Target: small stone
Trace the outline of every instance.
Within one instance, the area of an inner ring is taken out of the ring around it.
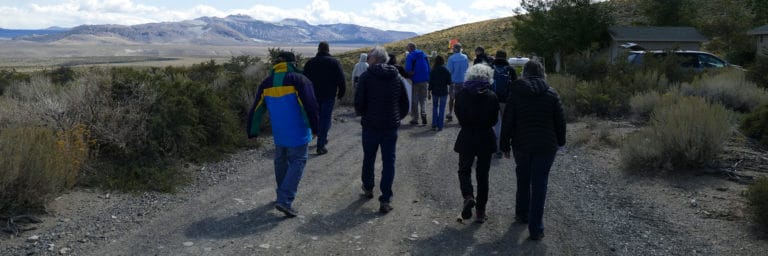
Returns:
[[[728,191],[728,188],[723,187],[719,187],[717,188],[716,189],[716,190],[721,191]]]
[[[188,242],[184,242],[183,245],[187,247],[193,246],[194,244],[193,242],[189,241]]]
[[[311,239],[315,241],[319,240],[318,239],[318,236],[312,236]]]
[[[435,224],[439,224],[438,225],[441,223],[439,221],[435,220],[431,221]]]
[[[60,249],[59,252],[62,256],[63,255],[68,254],[71,249],[70,248],[66,248],[67,247]]]
[[[27,239],[28,242],[35,242],[39,240],[41,238],[37,235],[32,235],[34,236],[31,236],[28,238]]]
[[[412,236],[410,237],[414,238],[418,238],[419,236],[415,233],[414,233],[410,235]]]
[[[117,219],[117,216],[113,215],[110,217],[113,219]]]
[[[354,236],[353,238],[356,240],[361,238],[361,236]]]
[[[268,244],[260,244],[259,247],[265,249],[269,249],[271,246]]]
[[[206,247],[205,246],[204,251],[209,252],[210,252],[214,249],[210,247]]]
[[[47,250],[52,252],[52,250],[53,252],[55,248],[55,244],[51,243],[52,244],[47,244],[48,247]]]
[[[110,199],[111,196],[110,193],[108,193],[105,195],[105,199]]]

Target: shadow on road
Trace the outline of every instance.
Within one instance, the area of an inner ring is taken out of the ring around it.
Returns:
[[[516,224],[512,225],[508,231],[502,237],[495,241],[478,241],[475,237],[475,232],[484,226],[474,223],[459,229],[451,227],[447,227],[439,234],[419,242],[414,246],[413,255],[535,255],[546,255],[546,242],[526,240],[519,242],[521,234],[526,233],[527,226]]]
[[[310,218],[305,225],[298,228],[298,232],[311,235],[337,235],[339,232],[347,230],[375,218],[379,216],[377,213],[367,210],[360,209],[367,202],[375,202],[377,200],[363,198],[361,197],[344,208],[330,215],[315,215]]]
[[[472,223],[457,229],[453,227],[446,227],[438,234],[424,240],[420,240],[414,247],[412,253],[414,255],[466,255],[464,252],[477,243],[474,233],[483,226],[482,225]]]
[[[509,229],[504,235],[504,236],[495,241],[476,245],[471,255],[531,255],[536,256],[543,255],[547,255],[546,237],[541,241],[534,241],[527,239],[527,225],[514,223]],[[519,243],[521,235],[526,235],[526,239]]]
[[[277,226],[279,222],[285,218],[269,213],[273,208],[273,204],[268,204],[251,210],[240,212],[233,216],[221,219],[210,217],[201,220],[190,225],[185,231],[186,237],[193,238],[205,238],[220,239],[241,237],[268,231]]]

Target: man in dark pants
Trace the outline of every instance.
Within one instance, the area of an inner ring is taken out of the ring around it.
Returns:
[[[340,62],[329,53],[329,44],[323,41],[319,43],[317,55],[308,61],[304,67],[304,75],[313,83],[316,98],[320,108],[318,137],[317,146],[317,154],[320,155],[327,153],[326,145],[328,141],[327,136],[331,126],[333,109],[335,104],[335,97],[342,98],[345,93],[345,77]]]
[[[368,53],[368,69],[360,77],[354,101],[356,113],[361,116],[362,134],[362,140],[364,156],[362,168],[362,189],[366,198],[373,198],[373,189],[375,185],[374,167],[378,148],[381,147],[382,163],[382,176],[380,182],[380,189],[382,194],[379,198],[380,204],[380,212],[387,213],[392,210],[391,199],[393,197],[392,186],[394,179],[395,169],[397,133],[401,120],[407,116],[409,104],[405,87],[395,67],[387,64],[388,54],[383,47],[377,46]]]

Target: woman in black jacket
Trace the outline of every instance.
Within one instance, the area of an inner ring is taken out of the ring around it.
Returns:
[[[491,156],[496,150],[496,139],[493,128],[498,119],[499,105],[496,94],[490,88],[494,71],[489,66],[482,64],[476,64],[468,69],[463,87],[456,96],[455,113],[461,127],[454,149],[459,155],[459,168],[458,175],[462,194],[464,202],[459,221],[471,218],[473,206],[475,210],[476,222],[483,223],[486,219],[486,205],[488,198],[488,187]],[[477,185],[477,198],[474,197],[471,175],[473,162],[477,159],[476,175]]]
[[[428,88],[432,95],[433,99],[432,124],[432,129],[435,131],[440,131],[444,128],[445,110],[448,92],[448,86],[451,82],[451,76],[449,70],[444,66],[445,62],[443,57],[438,55],[435,59],[434,66],[430,74],[430,78]]]
[[[529,232],[531,240],[539,240],[544,237],[543,212],[546,195],[549,172],[559,148],[565,145],[566,124],[564,118],[563,109],[558,93],[546,83],[544,68],[540,62],[533,60],[525,64],[523,71],[524,77],[513,83],[511,96],[507,100],[503,117],[500,146],[506,158],[510,158],[510,142],[513,151],[516,164],[517,188],[515,213],[517,222],[528,223]]]

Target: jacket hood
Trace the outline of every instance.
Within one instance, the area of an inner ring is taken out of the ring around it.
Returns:
[[[360,57],[359,62],[367,62],[367,56],[369,56],[365,53],[361,53],[363,54],[360,54]]]
[[[379,78],[383,78],[385,79],[395,77],[399,75],[397,68],[394,66],[381,63],[383,64],[378,64],[370,65],[368,68],[368,72],[372,74],[375,77]]]
[[[492,63],[492,65],[510,65],[507,59],[501,58],[495,58]]]
[[[327,56],[333,56],[330,53],[326,52],[317,52],[316,57]]]
[[[423,51],[416,49],[418,50],[414,50],[414,51],[409,53],[409,55],[411,54],[415,54],[413,56],[417,58],[422,58],[426,57],[425,53]]]
[[[538,97],[544,95],[548,91],[550,87],[542,78],[536,77],[530,77],[522,80],[520,80],[524,82],[514,87],[514,89],[516,94],[527,97]]]
[[[466,91],[471,94],[481,94],[487,92],[490,88],[490,83],[486,81],[476,80],[472,80],[464,82],[463,86],[463,90]]]

